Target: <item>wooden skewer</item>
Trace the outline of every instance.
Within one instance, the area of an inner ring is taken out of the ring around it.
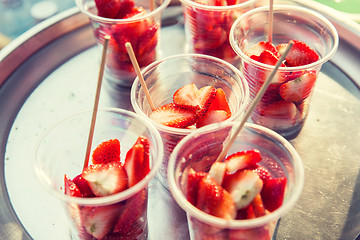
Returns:
[[[269,23],[268,42],[272,42],[273,28],[273,0],[268,0],[270,1],[269,4],[269,16],[268,21]]]
[[[104,71],[106,56],[107,49],[108,47],[108,43],[110,39],[110,36],[105,36],[104,39],[103,49],[102,53],[101,62],[99,73],[97,86],[95,99],[92,116],[91,124],[89,133],[87,146],[85,159],[83,167],[84,170],[88,165],[90,156],[90,153],[92,142],[94,131],[96,119],[98,108],[99,100],[101,89],[102,82]]]
[[[155,107],[152,101],[147,87],[144,79],[141,73],[141,71],[138,63],[134,52],[132,46],[130,42],[124,43],[131,61],[134,67],[136,73],[144,90],[145,94],[151,109],[153,112],[155,109]]]
[[[247,120],[250,116],[252,112],[264,94],[271,82],[278,69],[284,60],[290,50],[294,44],[293,41],[290,41],[287,46],[284,52],[279,59],[276,64],[275,67],[269,76],[263,84],[259,91],[255,97],[244,117],[241,121],[235,132],[225,146],[220,154],[216,160],[217,161],[222,161],[233,143]]]
[[[154,10],[154,0],[150,0],[150,9],[149,7],[150,11],[152,11]]]

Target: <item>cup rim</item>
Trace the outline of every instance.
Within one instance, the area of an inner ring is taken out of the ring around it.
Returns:
[[[280,135],[272,130],[259,125],[247,122],[244,126],[246,128],[258,131],[267,136],[269,136],[274,140],[282,144],[294,158],[294,171],[296,176],[300,180],[298,184],[294,186],[293,192],[279,208],[272,212],[262,217],[244,220],[228,220],[216,217],[203,212],[188,202],[186,198],[176,184],[174,174],[176,155],[180,152],[183,145],[192,137],[202,133],[207,133],[226,126],[233,127],[237,127],[240,122],[229,122],[227,123],[220,123],[206,126],[188,135],[181,140],[174,149],[170,156],[168,166],[168,182],[170,191],[177,204],[188,214],[195,217],[202,222],[222,228],[234,229],[235,228],[239,229],[262,226],[283,216],[295,205],[301,194],[304,183],[304,167],[300,156],[290,142]]]
[[[228,119],[224,121],[232,121],[236,119],[242,115],[245,111],[249,103],[250,97],[250,92],[249,87],[245,78],[241,71],[231,64],[219,58],[214,57],[209,55],[190,53],[186,53],[184,54],[179,54],[173,55],[151,63],[141,70],[142,75],[157,65],[161,64],[163,62],[168,61],[174,59],[186,57],[199,58],[215,61],[220,62],[218,63],[224,64],[241,77],[244,81],[243,83],[239,83],[243,89],[244,93],[243,99],[244,103],[239,110]],[[140,82],[138,75],[132,84],[130,96],[132,106],[135,112],[148,119],[155,125],[157,129],[161,131],[168,132],[168,133],[186,135],[194,131],[194,129],[187,129],[171,127],[166,126],[156,122],[149,118],[140,108],[135,98],[136,94],[137,87],[142,88]]]
[[[196,2],[192,0],[179,0],[185,5],[186,5],[200,9],[204,10],[215,11],[234,10],[238,10],[236,9],[247,7],[255,3],[258,0],[248,0],[244,2],[235,5],[223,6],[213,6],[201,4]]]
[[[339,38],[337,30],[334,26],[329,20],[319,13],[313,10],[301,6],[285,5],[277,4],[273,6],[274,13],[279,10],[293,10],[312,15],[314,15],[329,29],[332,34],[334,40],[334,44],[330,51],[324,56],[315,62],[306,65],[291,67],[279,67],[279,71],[293,71],[311,69],[320,66],[330,59],[336,52],[339,44]],[[261,12],[268,11],[270,6],[262,6],[248,11],[235,20],[230,30],[229,36],[230,44],[233,50],[245,61],[250,63],[258,67],[266,69],[271,70],[275,68],[275,66],[270,65],[258,62],[252,59],[243,52],[235,42],[234,32],[237,26],[242,19],[250,15]]]
[[[44,177],[40,177],[37,172],[37,168],[36,163],[37,155],[37,151],[42,141],[46,136],[50,132],[54,129],[59,125],[76,117],[92,111],[89,110],[81,111],[68,116],[58,121],[49,127],[39,138],[35,145],[32,162],[33,164],[33,171],[37,179],[45,188],[49,192],[54,196],[63,201],[77,204],[90,206],[95,205],[99,206],[104,205],[115,203],[128,198],[137,193],[141,190],[144,189],[155,176],[160,168],[162,164],[164,151],[161,137],[158,131],[148,120],[141,116],[133,112],[124,109],[116,108],[112,108],[99,108],[97,112],[115,113],[120,114],[123,116],[129,116],[143,122],[153,135],[157,145],[159,146],[158,153],[158,157],[154,160],[154,164],[147,175],[139,182],[133,186],[125,190],[118,193],[107,196],[90,198],[74,197],[68,195],[58,190],[56,190],[44,182]]]
[[[119,23],[130,23],[139,21],[153,16],[157,14],[160,14],[169,4],[171,0],[163,0],[162,4],[158,7],[152,11],[148,12],[144,15],[142,15],[138,17],[134,17],[127,19],[113,19],[99,16],[88,11],[84,6],[83,1],[85,0],[75,0],[75,2],[80,11],[89,17],[90,19],[95,20],[99,22],[114,24]]]

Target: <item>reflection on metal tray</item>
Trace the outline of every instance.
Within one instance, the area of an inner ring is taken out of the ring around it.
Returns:
[[[95,92],[99,62],[99,53],[87,18],[79,13],[76,9],[72,9],[42,23],[6,47],[0,54],[0,162],[3,163],[0,173],[1,188],[0,203],[0,239],[50,239],[69,239],[69,233],[64,214],[59,206],[59,202],[42,189],[35,181],[31,168],[32,149],[37,138],[47,127],[63,116],[85,109],[91,109]],[[360,50],[360,30],[350,23],[330,17],[338,29],[341,40],[338,52],[331,61],[324,65],[315,89],[308,120],[299,136],[292,143],[304,161],[306,178],[303,194],[294,209],[280,221],[276,239],[354,239],[360,231],[360,208],[358,204],[360,196],[359,163],[357,159],[360,154],[360,133],[357,128],[360,117],[360,101],[359,80],[356,76]],[[163,189],[155,180],[150,186],[149,219],[149,239],[189,239],[185,214],[176,204],[168,191]],[[161,45],[163,57],[184,52],[184,30],[182,24],[177,22],[181,15],[181,7],[171,7],[165,11],[165,25],[162,30]],[[125,89],[114,91],[104,83],[99,106],[110,106],[130,109],[129,89]]]

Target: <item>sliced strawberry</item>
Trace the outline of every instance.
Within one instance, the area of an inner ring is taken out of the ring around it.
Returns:
[[[120,5],[119,10],[116,16],[116,18],[120,19],[124,18],[128,18],[127,15],[133,12],[138,10],[139,9],[135,8],[135,4],[133,0],[120,0]]]
[[[280,178],[276,178],[270,179],[265,182],[262,190],[261,193],[262,200],[266,209],[272,212],[278,208],[282,205],[286,186],[287,179],[284,177]]]
[[[214,110],[212,111],[207,111],[204,116],[200,118],[196,124],[196,127],[199,128],[210,124],[215,123],[221,122],[231,117],[231,114],[222,110]]]
[[[228,174],[224,177],[223,186],[230,194],[232,197],[237,209],[241,209],[244,208],[250,204],[256,196],[258,194],[259,194],[263,186],[263,182],[257,174],[251,170],[244,169],[231,174]]]
[[[137,140],[136,142],[131,149],[127,152],[124,165],[126,170],[129,182],[128,184],[129,186],[130,187],[141,181],[150,171],[149,148],[149,144],[148,140],[144,137],[140,136]]]
[[[260,193],[258,194],[257,194],[253,201],[252,200],[251,204],[253,208],[256,219],[257,217],[261,217],[265,215],[266,215],[265,207],[264,207]]]
[[[200,180],[204,177],[208,175],[207,173],[203,172],[197,172],[193,169],[191,167],[188,171],[187,181],[186,196],[188,201],[195,206],[196,206],[197,202],[197,197],[199,185]]]
[[[301,101],[310,95],[316,80],[316,73],[314,72],[308,72],[293,80],[283,83],[280,87],[280,94],[283,99],[287,101],[297,102]]]
[[[97,196],[105,196],[114,194],[120,192],[124,190],[128,187],[128,179],[127,174],[123,165],[119,162],[111,162],[106,164],[93,164],[89,166],[83,171],[82,176],[88,183],[93,193]]]
[[[311,48],[306,44],[304,42],[297,40],[293,40],[294,44],[285,59],[286,61],[286,66],[292,67],[297,66],[301,66],[309,64],[315,62],[319,59],[319,55]],[[279,49],[284,47],[286,45],[282,45]]]
[[[166,126],[178,128],[185,128],[194,124],[197,120],[197,116],[195,111],[191,109],[187,109],[173,103],[170,103],[155,109],[150,115],[150,118],[156,122],[157,122]]]
[[[272,52],[268,50],[264,50],[259,56],[258,61],[265,64],[272,65],[272,66],[276,65],[276,64],[279,59],[279,58],[275,56]],[[284,64],[283,66],[285,66]]]
[[[124,15],[123,19],[127,19],[135,17],[139,17],[143,16],[147,13],[145,9],[141,7],[133,7],[131,10],[131,11]],[[146,22],[144,22],[142,23],[139,24],[145,24],[146,26]]]
[[[121,0],[95,0],[95,3],[98,11],[98,15],[102,17],[111,18],[116,18],[117,15],[120,9],[121,4]]]
[[[216,91],[215,97],[211,103],[209,107],[208,111],[215,110],[222,110],[230,114],[231,114],[231,111],[228,103],[227,98],[222,88],[217,88]]]
[[[236,211],[235,207],[234,202],[230,194],[213,180],[208,174],[200,180],[199,184],[196,207],[204,212],[214,216],[226,219],[234,219],[236,216]]]
[[[291,102],[288,102],[283,100],[279,100],[279,101],[274,102],[264,107],[259,111],[261,115],[266,116],[276,117],[281,118],[290,118],[290,119],[295,117],[297,113],[297,109],[295,104]]]
[[[65,174],[64,179],[64,190],[65,194],[74,197],[81,197],[81,193],[80,190],[76,184]]]
[[[260,56],[261,53],[266,50],[272,53],[278,58],[280,57],[279,53],[275,46],[270,42],[260,41],[262,42],[259,42],[255,45],[250,48],[246,51],[246,53],[250,58],[252,55],[259,56]]]
[[[92,160],[93,164],[108,163],[114,161],[120,161],[120,143],[118,139],[110,139],[110,140],[102,142],[101,144],[96,147],[92,154]]]
[[[81,197],[93,197],[95,196],[90,187],[89,186],[88,182],[83,178],[81,174],[80,174],[74,178],[73,181],[78,187],[81,193]]]
[[[238,152],[228,156],[225,160],[227,171],[227,172],[231,173],[247,168],[253,168],[257,166],[257,163],[261,161],[261,156],[259,151],[254,149],[255,150],[250,150]]]
[[[92,235],[96,239],[103,239],[107,234],[111,232],[112,229],[120,211],[124,207],[120,204],[115,204],[111,205],[102,206],[94,207],[84,207],[80,208],[80,217],[82,224],[85,228],[88,233]]]
[[[261,166],[257,166],[253,171],[257,173],[258,174],[260,178],[263,182],[264,183],[268,180],[272,178],[272,177],[268,170]]]

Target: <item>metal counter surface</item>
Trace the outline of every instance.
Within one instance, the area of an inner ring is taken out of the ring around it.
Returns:
[[[66,219],[59,202],[37,184],[31,165],[34,144],[41,133],[55,122],[65,116],[84,109],[92,109],[96,86],[100,56],[87,18],[74,9],[69,10],[43,22],[8,45],[0,54],[0,158],[1,165],[0,178],[0,239],[14,240],[23,239],[50,239],[58,240],[70,239]],[[291,142],[300,154],[305,166],[305,185],[302,195],[297,204],[279,223],[276,239],[355,239],[360,231],[360,133],[359,129],[360,115],[360,80],[358,73],[360,46],[360,31],[357,25],[331,13],[330,19],[337,27],[341,39],[338,51],[331,61],[324,65],[315,89],[308,118],[300,135]],[[186,215],[176,204],[169,193],[155,179],[150,185],[149,216],[149,239],[189,239],[187,228]],[[166,23],[162,30],[161,41],[162,57],[184,52],[184,30],[181,22],[176,23],[180,12],[178,8],[171,8],[165,11]],[[101,92],[100,107],[107,106],[131,109],[129,89],[112,90],[105,82]]]

